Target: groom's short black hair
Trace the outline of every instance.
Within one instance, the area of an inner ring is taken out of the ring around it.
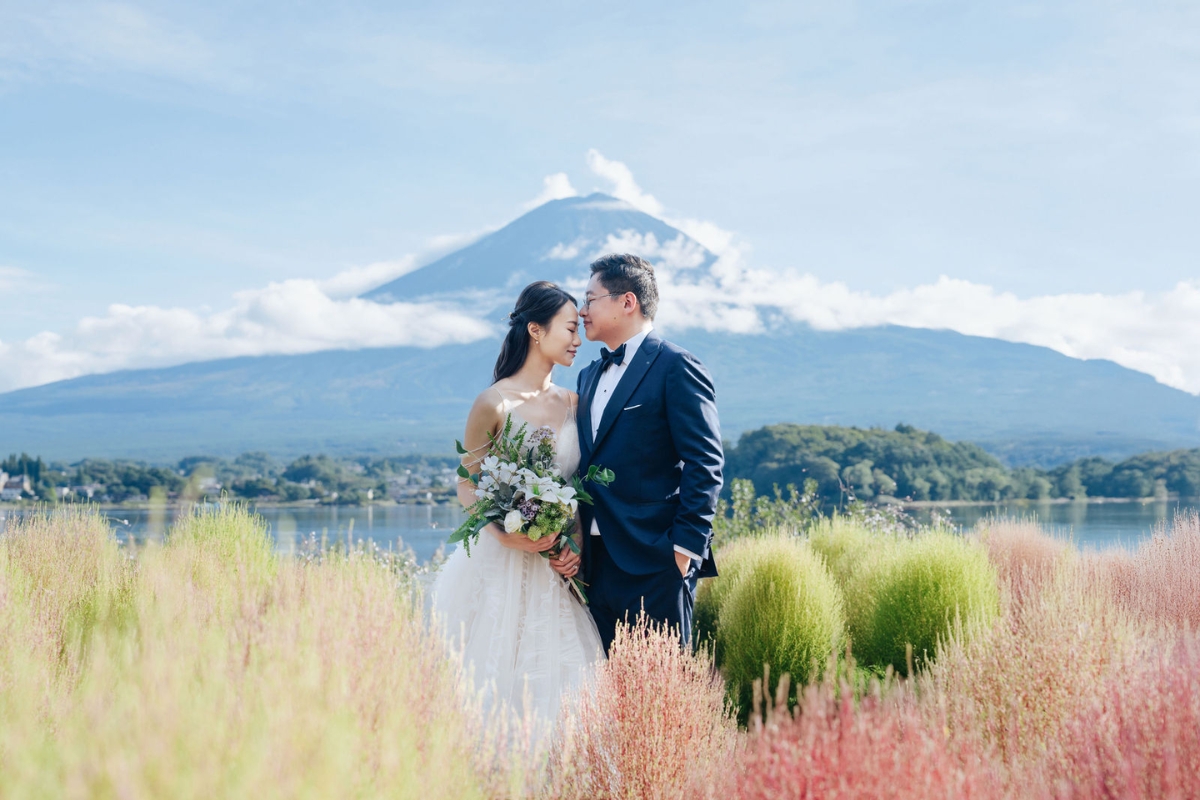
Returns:
[[[629,292],[634,293],[645,317],[652,320],[655,316],[658,302],[658,293],[653,266],[645,260],[633,254],[607,254],[591,263],[591,273],[599,277],[600,281],[609,292],[623,294]]]

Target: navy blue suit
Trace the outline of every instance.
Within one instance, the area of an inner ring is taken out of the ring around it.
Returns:
[[[595,499],[595,506],[581,505],[584,579],[588,582],[592,613],[607,651],[618,621],[634,619],[643,609],[650,618],[679,628],[683,643],[689,642],[696,579],[717,575],[709,547],[714,513],[722,483],[723,455],[713,384],[708,371],[695,356],[650,332],[636,352],[626,354],[629,364],[606,405],[596,436],[592,435],[591,407],[602,365],[597,360],[584,369],[578,379],[579,410],[577,415],[583,474],[591,464],[611,469],[616,477],[608,488],[590,484],[586,487]],[[703,557],[682,577],[675,561],[675,544]],[[593,515],[602,536],[590,536]]]

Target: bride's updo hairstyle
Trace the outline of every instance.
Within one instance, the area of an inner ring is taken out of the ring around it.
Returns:
[[[529,350],[530,336],[528,328],[530,322],[546,328],[566,303],[577,305],[576,299],[556,284],[546,281],[538,281],[528,285],[521,293],[509,318],[509,329],[503,343],[494,371],[494,383],[518,372],[526,360]]]

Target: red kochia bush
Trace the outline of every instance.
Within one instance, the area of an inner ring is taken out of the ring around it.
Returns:
[[[794,716],[781,712],[753,734],[744,754],[732,796],[744,800],[775,800],[779,798],[840,798],[870,800],[881,798],[947,798],[1002,798],[1002,787],[990,762],[973,748],[949,741],[945,727],[935,725],[920,714],[912,697],[902,690],[882,699],[876,692],[856,702],[848,688],[834,688],[827,682],[809,687]]]
[[[607,661],[599,666],[593,686],[581,693],[574,715],[568,720],[548,794],[556,798],[700,798],[711,795],[716,776],[730,763],[736,743],[736,726],[725,700],[725,687],[706,652],[681,650],[678,633],[649,622],[643,615],[634,625],[619,625]]]
[[[1102,698],[1075,717],[1067,726],[1050,773],[1058,775],[1063,795],[1082,798],[1200,798],[1200,639],[1189,634],[1116,679]]]
[[[1125,596],[1120,598],[1140,619],[1153,620],[1178,628],[1200,629],[1200,514],[1178,515],[1170,528],[1165,528],[1140,545],[1133,556],[1132,581]]]

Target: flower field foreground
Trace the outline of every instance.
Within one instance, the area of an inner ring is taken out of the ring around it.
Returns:
[[[642,623],[623,630],[592,686],[570,704],[551,747],[509,715],[483,722],[456,665],[426,626],[406,566],[365,549],[296,559],[277,556],[262,521],[235,506],[193,515],[174,528],[163,545],[123,549],[94,512],[68,512],[29,517],[0,535],[0,798],[81,797],[295,797],[790,798],[1200,798],[1200,638],[1195,601],[1200,561],[1200,516],[1181,517],[1133,552],[1080,553],[1028,523],[996,520],[960,538],[888,538],[845,521],[814,529],[811,537],[771,538],[763,545],[735,542],[697,612],[699,632],[721,648],[752,649],[793,665],[799,686],[768,670],[768,701],[734,721],[752,663],[726,661],[740,685],[731,692],[707,650],[682,652],[669,634]],[[908,678],[895,669],[895,646],[919,633],[923,655]],[[870,672],[844,656],[857,636],[884,642]],[[774,631],[756,609],[782,602]],[[815,667],[814,644],[829,641],[831,651]]]

